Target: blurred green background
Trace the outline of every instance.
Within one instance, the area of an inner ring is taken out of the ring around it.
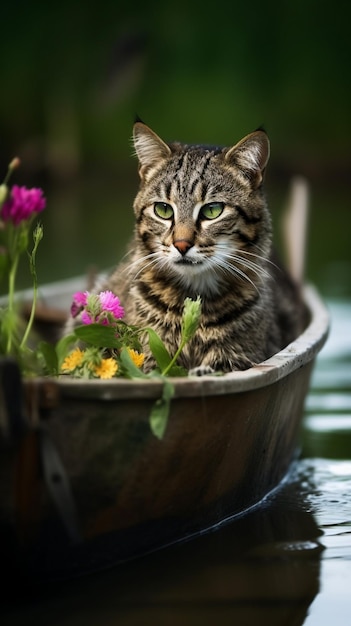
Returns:
[[[175,3],[135,0],[130,4],[109,0],[87,3],[64,0],[58,3],[16,1],[2,6],[0,127],[1,171],[5,173],[8,161],[17,154],[23,165],[11,181],[28,186],[42,185],[49,203],[42,217],[45,233],[38,255],[39,282],[44,283],[86,272],[92,265],[100,270],[113,265],[122,256],[133,226],[132,202],[139,184],[130,139],[135,113],[166,140],[229,145],[263,124],[271,139],[272,155],[267,174],[267,195],[277,223],[288,192],[290,178],[296,174],[307,176],[312,191],[307,274],[328,295],[351,295],[350,206],[350,137],[351,49],[347,2],[322,3],[316,0],[231,2],[220,0],[212,4],[179,0]],[[28,274],[23,266],[21,287],[30,283]]]

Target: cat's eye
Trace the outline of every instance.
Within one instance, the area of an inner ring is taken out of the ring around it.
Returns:
[[[211,220],[216,218],[220,216],[222,213],[224,209],[224,203],[220,202],[212,202],[202,206],[200,210],[200,217],[206,219]]]
[[[154,205],[154,212],[156,216],[162,219],[168,219],[166,220],[173,218],[174,212],[173,208],[168,203],[162,202],[156,202]]]

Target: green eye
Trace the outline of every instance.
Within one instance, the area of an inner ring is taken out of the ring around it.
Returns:
[[[154,212],[157,217],[164,219],[170,219],[173,217],[174,213],[173,209],[169,204],[162,202],[156,202],[154,205]]]
[[[220,202],[212,202],[202,206],[200,210],[200,215],[202,218],[210,220],[219,217],[222,213],[224,209],[224,204]]]

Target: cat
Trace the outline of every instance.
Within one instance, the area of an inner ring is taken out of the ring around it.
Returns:
[[[270,152],[269,138],[263,129],[253,132],[231,147],[217,147],[166,142],[139,119],[133,129],[134,148],[139,162],[140,187],[134,202],[135,228],[127,260],[121,263],[99,288],[112,290],[120,299],[125,309],[125,321],[130,324],[152,327],[160,336],[172,356],[180,342],[180,324],[184,299],[201,297],[202,313],[200,325],[194,337],[185,348],[178,363],[195,374],[244,370],[266,359],[287,345],[301,332],[304,322],[303,306],[298,287],[278,264],[272,249],[272,224],[263,189],[264,176]],[[145,371],[155,365],[146,345]]]

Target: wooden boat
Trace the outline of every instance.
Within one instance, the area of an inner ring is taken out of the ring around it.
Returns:
[[[298,448],[299,430],[313,363],[327,336],[329,315],[313,287],[305,287],[305,300],[310,312],[310,322],[301,336],[283,350],[264,362],[248,370],[214,377],[172,379],[175,390],[167,429],[162,441],[155,438],[149,427],[149,415],[153,404],[162,394],[162,383],[155,380],[111,380],[37,379],[21,382],[16,365],[6,361],[2,363],[2,435],[0,501],[0,545],[8,550],[8,556],[33,571],[47,575],[71,574],[124,560],[203,531],[247,510],[261,501],[285,476]]]
[[[150,431],[149,418],[152,405],[162,394],[162,383],[156,380],[95,380],[39,378],[22,382],[15,363],[5,361],[1,363],[0,409],[1,437],[0,476],[0,546],[9,567],[47,578],[79,574],[125,560],[205,531],[254,507],[281,483],[298,451],[300,424],[314,360],[326,340],[329,322],[328,313],[315,289],[307,285],[303,294],[311,317],[304,332],[282,351],[251,369],[213,377],[171,379],[175,389],[167,429],[161,441]],[[52,298],[66,306],[77,287],[76,282],[67,281],[42,290],[43,300],[50,309]]]

